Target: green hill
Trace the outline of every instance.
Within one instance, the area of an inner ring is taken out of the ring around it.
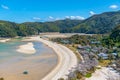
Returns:
[[[91,33],[98,33],[102,34],[110,32],[113,28],[119,24],[120,24],[120,11],[116,11],[118,12],[107,12],[97,15],[95,15],[85,20],[80,24],[72,28],[73,31],[76,32]]]
[[[120,47],[120,25],[116,27],[115,27],[108,36],[104,37],[102,41],[103,43],[104,44],[108,46],[112,46],[111,47],[115,46]]]
[[[110,33],[110,38],[115,42],[120,43],[120,25],[118,26],[114,29],[113,30],[111,34]]]
[[[17,34],[16,30],[17,26],[16,23],[14,23],[6,21],[0,21],[0,37],[13,37],[17,36]]]
[[[51,22],[27,22],[19,24],[17,23],[6,21],[2,21],[1,19],[0,24],[0,37],[8,37],[23,36],[27,36],[37,34],[43,32],[53,32],[70,33],[75,32],[79,33],[83,33],[98,34],[110,33],[114,28],[116,26],[120,24],[120,11],[115,11],[117,12],[106,12],[101,14],[95,15],[87,19],[83,20],[73,20],[67,19],[63,20],[59,20]]]

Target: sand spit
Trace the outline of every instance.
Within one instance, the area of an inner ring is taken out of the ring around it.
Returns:
[[[24,45],[20,45],[17,50],[17,52],[28,54],[34,54],[36,51],[32,42],[30,42]]]

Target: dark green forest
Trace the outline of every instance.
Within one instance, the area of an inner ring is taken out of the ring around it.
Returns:
[[[110,34],[110,35],[104,38],[102,39],[104,40],[102,40],[105,45],[110,46],[115,46],[120,47],[120,25],[116,27],[115,27]]]

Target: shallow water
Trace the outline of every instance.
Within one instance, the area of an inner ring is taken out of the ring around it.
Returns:
[[[36,48],[36,53],[34,54],[23,54],[16,51],[16,49],[21,45],[26,44],[29,42],[13,41],[15,42],[0,43],[0,77],[4,77],[5,79],[6,80],[17,80],[15,79],[20,80],[27,80],[25,79],[34,80],[32,79],[37,80],[39,80],[51,71],[57,64],[57,56],[53,50],[47,46],[43,44],[40,42],[33,42],[34,46],[35,50]],[[25,70],[26,70],[30,72],[30,74],[26,76],[25,77],[23,73],[21,73]],[[31,76],[32,74],[32,78]]]

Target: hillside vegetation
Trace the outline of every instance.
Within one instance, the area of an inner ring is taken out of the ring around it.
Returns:
[[[115,46],[120,47],[120,25],[114,28],[109,36],[105,38],[103,38],[103,43],[106,45],[111,46]]]
[[[78,32],[93,33],[98,33],[103,34],[104,33],[108,33],[115,27],[119,24],[120,24],[120,11],[116,11],[118,12],[107,12],[97,15],[95,15],[85,20],[80,24],[72,28],[72,29],[74,32]]]
[[[17,23],[6,21],[0,21],[0,37],[8,37],[23,36],[27,36],[37,34],[43,32],[53,32],[70,33],[74,32],[77,33],[84,33],[95,34],[99,34],[110,33],[115,27],[116,26],[119,24],[120,24],[120,11],[115,11],[117,12],[107,12],[97,15],[95,15],[87,19],[83,20],[72,20],[68,19],[55,21],[51,22],[27,22],[19,24]],[[111,35],[112,37],[112,34]]]

